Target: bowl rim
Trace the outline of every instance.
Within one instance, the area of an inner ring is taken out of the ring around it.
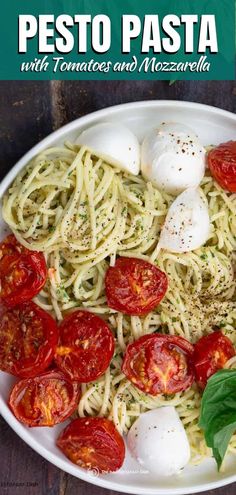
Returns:
[[[8,424],[22,440],[26,442],[29,446],[44,458],[59,468],[74,476],[97,486],[123,493],[129,493],[139,495],[186,495],[205,491],[225,486],[236,481],[236,473],[225,478],[186,488],[148,488],[140,487],[117,482],[93,476],[86,471],[80,469],[65,458],[65,460],[60,459],[57,455],[49,451],[36,440],[30,436],[29,431],[20,424],[13,415],[4,399],[0,395],[0,413]],[[65,134],[75,131],[77,127],[81,127],[87,124],[92,125],[94,120],[101,118],[109,119],[110,114],[114,115],[123,110],[160,107],[171,108],[184,108],[208,111],[218,117],[221,116],[231,120],[236,123],[236,115],[229,111],[210,105],[190,101],[168,100],[143,100],[110,106],[90,113],[76,119],[64,125],[51,133],[25,153],[9,171],[0,183],[0,201],[5,191],[21,169],[38,153]]]

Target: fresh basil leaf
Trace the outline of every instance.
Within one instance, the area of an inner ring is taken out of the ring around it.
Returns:
[[[235,412],[234,414],[234,419],[226,426],[217,433],[214,438],[214,442],[212,450],[217,463],[218,469],[219,470],[222,464],[224,457],[226,453],[229,442],[233,434],[236,429],[236,423]]]
[[[230,369],[232,370],[223,369],[214,374],[208,381],[207,385],[203,393],[200,414],[199,425],[204,431],[205,439],[208,447],[212,448],[212,451],[217,463],[218,469],[220,469],[222,463],[231,437],[236,429],[236,370]]]

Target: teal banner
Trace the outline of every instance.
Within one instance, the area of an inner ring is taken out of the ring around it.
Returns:
[[[0,80],[48,80],[52,79],[73,80],[152,80],[180,79],[189,80],[235,80],[235,0],[146,0],[142,2],[135,0],[23,0],[3,2],[0,21],[1,53]]]

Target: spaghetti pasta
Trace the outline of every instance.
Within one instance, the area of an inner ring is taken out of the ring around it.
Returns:
[[[235,324],[236,320],[235,282],[233,269],[235,261],[236,235],[236,195],[223,191],[210,176],[206,175],[200,187],[208,203],[211,222],[211,235],[206,245],[193,252],[178,254],[161,251],[154,261],[168,275],[169,288],[165,297],[156,309],[145,317],[129,316],[118,313],[107,306],[104,288],[104,277],[109,264],[114,265],[116,256],[136,257],[149,260],[154,252],[167,211],[174,198],[157,190],[140,176],[132,176],[111,166],[85,148],[66,143],[65,147],[47,149],[33,160],[17,177],[3,200],[3,217],[21,244],[32,249],[44,252],[48,267],[49,278],[47,284],[36,299],[37,304],[61,320],[65,312],[74,308],[82,308],[101,315],[108,322],[116,337],[116,350],[110,366],[104,375],[95,382],[82,385],[82,396],[78,408],[78,416],[95,415],[112,418],[120,432],[127,432],[132,423],[142,412],[167,404],[176,406],[187,432],[192,450],[192,459],[195,463],[210,454],[198,425],[201,398],[201,394],[194,385],[187,391],[170,396],[152,396],[142,393],[127,380],[121,371],[121,363],[127,344],[143,335],[158,331],[182,336],[194,343],[203,335],[212,331],[212,327],[217,326],[236,344]],[[236,434],[231,439],[229,450],[236,454]],[[236,365],[234,359],[229,365]]]

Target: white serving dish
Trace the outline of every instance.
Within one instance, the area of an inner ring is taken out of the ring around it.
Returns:
[[[94,484],[112,490],[134,494],[153,495],[176,495],[191,494],[223,486],[232,482],[236,481],[236,457],[227,456],[224,473],[218,474],[214,459],[209,459],[198,466],[188,466],[180,476],[172,478],[155,479],[153,476],[141,471],[139,466],[128,455],[124,465],[119,472],[108,475],[98,476],[94,473],[89,473],[72,464],[56,447],[55,440],[65,424],[52,428],[29,428],[25,427],[17,421],[8,408],[7,403],[10,388],[15,379],[6,373],[0,372],[0,412],[7,422],[20,437],[38,453],[61,469],[77,477]],[[236,138],[236,116],[231,113],[212,107],[194,103],[174,101],[148,101],[125,104],[107,108],[85,116],[70,123],[53,133],[29,151],[10,171],[0,185],[0,199],[20,170],[27,164],[32,157],[47,147],[62,144],[67,139],[74,141],[81,131],[93,124],[104,121],[117,121],[125,124],[141,139],[147,131],[162,122],[173,121],[181,122],[193,128],[199,136],[203,144],[215,144]],[[1,239],[7,234],[4,223],[0,218]]]

